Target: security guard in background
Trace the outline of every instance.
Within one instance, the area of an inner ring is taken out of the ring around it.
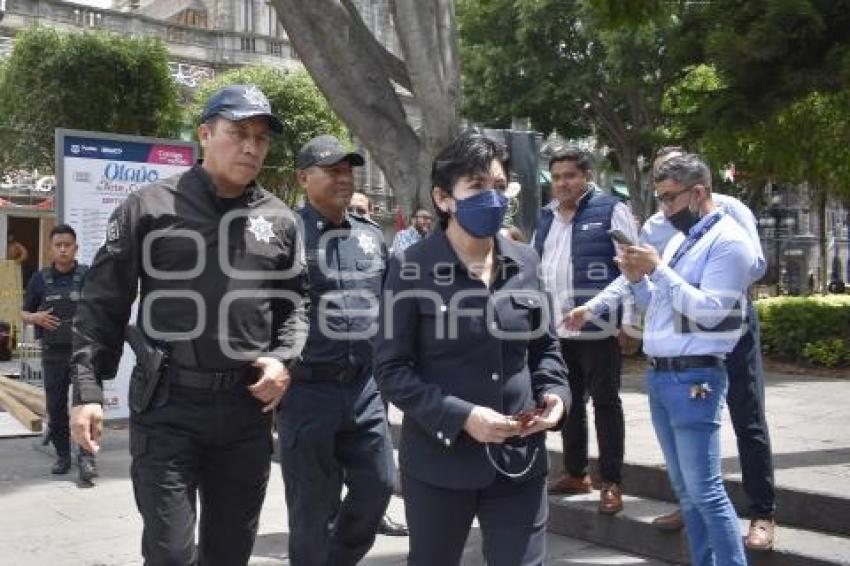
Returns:
[[[289,385],[288,363],[299,355],[306,333],[306,271],[296,215],[280,201],[255,183],[269,148],[271,131],[283,131],[263,93],[254,86],[232,85],[215,92],[206,104],[198,131],[204,161],[184,174],[152,184],[130,195],[110,218],[106,244],[99,250],[88,275],[74,326],[74,405],[71,428],[79,444],[97,452],[102,432],[102,380],[114,377],[137,284],[142,282],[139,321],[145,340],[132,342],[140,362],[134,370],[130,388],[130,428],[131,472],[136,502],[144,522],[142,550],[146,565],[194,564],[231,566],[249,563],[270,471],[272,411]],[[200,502],[200,535],[195,545],[196,496]],[[160,367],[152,367],[163,351],[168,361]]]
[[[392,491],[394,466],[385,411],[371,371],[373,352],[370,339],[374,333],[387,253],[379,227],[370,220],[346,212],[353,192],[352,167],[363,165],[363,156],[347,151],[335,137],[325,135],[313,139],[301,148],[296,160],[299,183],[304,187],[309,201],[301,211],[310,286],[309,335],[300,360],[291,366],[292,384],[281,403],[278,415],[281,461],[289,519],[289,561],[294,566],[345,566],[357,564],[371,547]],[[349,490],[340,505],[340,477]],[[328,519],[336,513],[333,528],[329,528]]]
[[[37,335],[41,340],[45,390],[49,420],[48,438],[53,442],[58,457],[51,469],[52,474],[66,474],[71,468],[71,455],[68,404],[68,393],[71,382],[70,377],[71,345],[72,340],[71,323],[75,313],[88,267],[75,261],[78,248],[75,229],[66,224],[58,224],[51,230],[49,239],[52,261],[51,265],[34,274],[29,280],[22,315],[23,322],[35,325]],[[80,485],[90,485],[93,479],[98,476],[94,455],[81,450],[78,459]]]

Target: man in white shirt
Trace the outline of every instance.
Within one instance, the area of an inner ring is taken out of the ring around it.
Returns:
[[[552,296],[556,319],[560,321],[570,310],[585,303],[621,274],[614,260],[618,248],[608,232],[613,229],[621,231],[632,241],[637,241],[637,232],[631,211],[619,200],[602,192],[591,182],[592,170],[590,157],[584,152],[573,147],[554,153],[549,162],[554,201],[541,210],[533,244],[542,258],[543,280],[547,290]],[[559,326],[561,349],[569,370],[569,380],[574,402],[562,429],[564,452],[564,475],[550,482],[549,493],[588,493],[592,490],[588,470],[586,398],[593,398],[599,453],[599,468],[602,484],[599,509],[601,513],[613,514],[622,510],[621,472],[624,450],[624,416],[620,397],[621,357],[617,338],[620,321],[619,312],[614,312],[600,324],[589,323],[574,333]]]

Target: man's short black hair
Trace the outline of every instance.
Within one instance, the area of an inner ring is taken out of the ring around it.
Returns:
[[[55,235],[66,234],[71,235],[76,242],[77,236],[75,230],[71,226],[67,224],[58,224],[52,228],[49,235],[49,239],[53,240],[52,239]]]
[[[568,161],[574,163],[578,169],[585,173],[593,170],[593,165],[591,157],[589,153],[577,147],[570,146],[556,150],[549,159],[549,170],[551,171],[555,163]]]
[[[431,174],[432,186],[439,188],[451,196],[455,184],[463,177],[481,174],[489,174],[491,164],[495,159],[503,163],[507,158],[506,148],[500,144],[476,130],[468,130],[463,132],[438,154],[433,162]],[[450,215],[439,209],[434,201],[434,208],[442,226],[446,227]]]

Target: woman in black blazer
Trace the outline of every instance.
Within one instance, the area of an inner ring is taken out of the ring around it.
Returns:
[[[539,258],[531,248],[498,235],[507,203],[498,188],[506,183],[501,148],[481,134],[466,132],[438,155],[432,168],[433,200],[441,225],[430,236],[390,260],[376,346],[376,376],[383,395],[404,412],[400,449],[400,465],[410,540],[409,565],[448,566],[459,563],[473,519],[477,517],[482,531],[484,556],[489,566],[543,565],[547,502],[544,482],[548,467],[544,430],[557,426],[571,400],[547,299],[538,276]]]

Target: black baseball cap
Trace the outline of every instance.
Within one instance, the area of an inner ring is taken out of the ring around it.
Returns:
[[[362,155],[356,152],[348,151],[338,139],[331,135],[321,135],[310,140],[301,148],[296,158],[296,167],[302,170],[314,166],[327,166],[335,164],[343,160],[347,160],[352,166],[360,166],[364,165],[364,159]]]
[[[258,116],[263,116],[267,117],[272,131],[279,134],[283,132],[283,123],[272,113],[270,104],[264,93],[254,85],[229,85],[213,93],[208,100],[201,116],[201,122],[204,123],[217,116],[233,121],[238,121]]]

